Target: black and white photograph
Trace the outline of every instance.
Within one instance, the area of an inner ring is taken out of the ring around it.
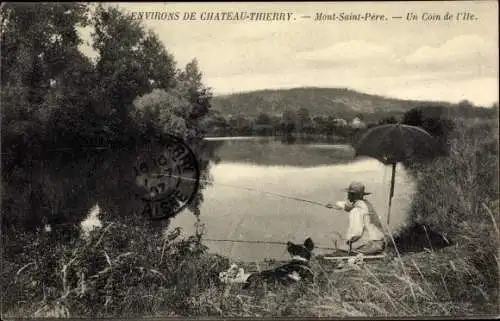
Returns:
[[[484,318],[500,316],[499,147],[499,1],[486,1],[189,2],[4,2],[0,3],[1,212],[0,308],[2,320],[51,318],[80,319],[112,318],[187,319],[307,319]]]

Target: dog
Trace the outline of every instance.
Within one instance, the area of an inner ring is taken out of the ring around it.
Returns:
[[[311,238],[307,238],[303,245],[299,244],[295,244],[291,242],[287,242],[287,251],[291,256],[291,260],[287,263],[276,268],[265,270],[260,272],[244,273],[243,269],[234,265],[226,272],[220,274],[221,281],[225,283],[243,283],[243,288],[247,289],[255,285],[263,283],[278,283],[284,285],[288,285],[304,281],[308,282],[314,280],[314,274],[309,265],[312,256],[312,252],[315,246]],[[229,276],[233,271],[234,277]]]

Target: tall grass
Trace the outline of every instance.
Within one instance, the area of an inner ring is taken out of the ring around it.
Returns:
[[[204,248],[196,242],[193,237],[182,237],[179,230],[170,231],[167,235],[153,235],[145,229],[110,223],[71,243],[54,242],[45,232],[35,235],[25,235],[26,239],[18,238],[14,241],[25,244],[22,254],[3,261],[2,278],[2,293],[7,294],[3,297],[2,312],[18,316],[61,316],[94,316],[155,315],[157,310],[175,314],[183,314],[190,307],[189,299],[203,289],[211,287],[219,271],[227,264],[224,258],[204,254]]]
[[[467,250],[467,256],[489,281],[492,286],[498,284],[498,258],[499,238],[497,225],[499,209],[498,195],[499,191],[498,178],[499,173],[498,150],[498,126],[497,121],[459,119],[455,121],[455,129],[449,134],[449,156],[438,158],[430,164],[423,165],[415,164],[410,168],[416,179],[417,192],[414,197],[409,218],[409,226],[418,225],[440,233],[447,239],[451,240],[460,247]]]
[[[411,223],[424,224],[434,230],[438,230],[453,238],[463,235],[467,230],[467,226],[484,222],[491,223],[491,219],[484,211],[484,204],[494,207],[498,197],[498,129],[493,122],[457,120],[455,128],[449,135],[449,156],[439,158],[430,164],[421,165],[417,164],[410,166],[416,180],[417,191],[414,198],[410,215]]]
[[[450,154],[426,164],[413,164],[410,170],[415,176],[417,188],[409,218],[409,224],[420,224],[428,240],[431,231],[445,236],[454,245],[438,249],[429,241],[421,252],[399,256],[390,255],[384,262],[362,265],[350,271],[339,273],[328,263],[313,258],[312,269],[317,273],[313,283],[286,287],[265,284],[245,291],[240,285],[221,285],[217,279],[218,273],[228,268],[231,262],[226,258],[211,255],[192,237],[182,237],[178,229],[163,235],[151,234],[142,228],[108,224],[69,244],[55,243],[43,232],[37,235],[21,235],[8,242],[23,245],[22,251],[2,262],[2,288],[3,298],[2,313],[6,316],[150,316],[285,317],[295,316],[318,317],[448,316],[498,314],[498,167],[498,133],[494,123],[458,121],[449,138]],[[259,267],[246,266],[247,270],[268,268],[263,261]]]

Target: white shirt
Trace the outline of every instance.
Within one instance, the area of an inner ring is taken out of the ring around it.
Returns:
[[[359,237],[359,239],[352,243],[355,248],[357,243],[360,245],[372,240],[384,240],[385,236],[381,228],[377,227],[374,221],[374,219],[378,220],[378,217],[373,207],[369,205],[367,201],[359,200],[352,205],[354,206],[349,212],[349,226],[346,235],[346,240],[350,240],[354,237]],[[345,202],[338,202],[337,205],[338,206],[345,210],[347,205]]]

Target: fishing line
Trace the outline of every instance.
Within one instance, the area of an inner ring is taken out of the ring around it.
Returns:
[[[216,239],[202,238],[202,241],[215,242],[223,242],[238,243],[242,243],[263,244],[270,244],[285,245],[289,244],[286,242],[270,241],[242,240],[221,239]],[[319,247],[315,246],[315,249],[332,250],[337,250],[337,248]]]
[[[217,183],[216,185],[224,186],[229,187],[271,195],[283,198],[288,199],[304,202],[315,205],[318,205],[322,207],[326,207],[326,204],[321,203],[293,196],[277,193],[259,190],[259,189],[244,186],[222,183]],[[232,239],[216,239],[202,238],[203,241],[212,242],[224,242],[239,243],[262,244],[266,244],[287,245],[287,242],[269,241],[236,240]],[[197,180],[190,177],[186,177],[175,175],[168,175],[168,177],[178,178],[183,180],[196,182]],[[317,249],[328,250],[337,250],[337,248],[325,247],[316,247]],[[198,180],[212,185],[216,184],[212,181],[203,179]],[[164,177],[166,175],[158,174],[151,174],[154,176]],[[336,233],[341,236],[340,233],[334,232]]]
[[[266,194],[288,199],[304,202],[325,207],[326,207],[326,204],[297,197],[278,193],[265,191],[260,190],[255,188],[243,186],[224,183],[215,183],[212,181],[202,179],[198,179],[211,185],[217,185],[235,188]],[[168,177],[172,177],[181,179],[189,181],[198,181],[195,179],[181,176],[173,175],[168,175]],[[167,176],[160,174],[155,174],[152,176]]]

